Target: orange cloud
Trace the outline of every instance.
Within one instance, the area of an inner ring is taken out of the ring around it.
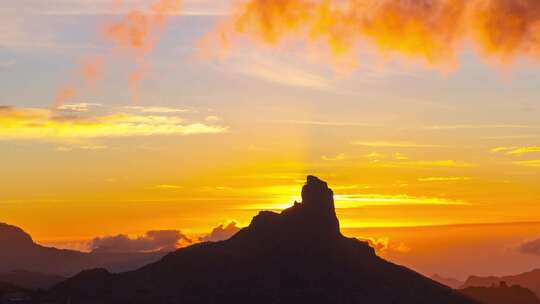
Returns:
[[[105,25],[101,28],[105,38],[113,44],[114,48],[118,51],[130,51],[131,55],[135,55],[136,68],[130,73],[128,84],[133,96],[134,100],[138,102],[138,87],[144,76],[146,69],[145,55],[152,51],[159,39],[160,34],[164,29],[168,16],[179,13],[181,6],[181,0],[160,0],[145,10],[132,9],[124,17],[117,21]],[[55,106],[57,107],[62,105],[66,102],[75,98],[82,85],[88,86],[93,84],[102,77],[105,61],[104,56],[88,56],[77,66],[75,74],[67,85],[60,88],[55,99]],[[123,3],[117,0],[112,3],[112,6],[116,8]]]
[[[125,17],[118,21],[107,25],[104,28],[105,37],[114,44],[115,48],[133,51],[135,53],[137,65],[136,69],[132,71],[129,77],[129,87],[132,92],[134,100],[138,102],[138,87],[144,76],[146,69],[146,64],[144,58],[146,54],[153,50],[165,25],[168,15],[179,13],[181,6],[181,0],[161,0],[154,4],[147,10],[130,10]]]
[[[469,40],[487,57],[506,63],[512,62],[522,55],[536,60],[540,59],[540,3],[536,0],[442,0],[420,1],[378,0],[250,0],[243,2],[238,6],[234,15],[219,26],[211,36],[218,39],[223,47],[228,47],[241,36],[270,45],[280,44],[290,39],[304,41],[309,47],[323,45],[335,55],[351,55],[358,45],[368,44],[376,47],[383,56],[398,54],[407,57],[418,58],[430,65],[445,69],[456,67],[458,50]]]
[[[96,81],[102,77],[102,73],[104,62],[104,58],[100,56],[86,56],[79,64],[75,71],[69,84],[65,85],[58,89],[56,95],[54,103],[54,107],[60,107],[70,100],[72,100],[78,96],[81,86],[90,86],[94,85]]]
[[[470,14],[469,18],[471,34],[472,38],[476,41],[485,55],[494,57],[503,62],[510,62],[521,56],[527,56],[536,60],[540,60],[540,2],[536,0],[523,0],[519,1],[507,0],[476,0],[471,2]]]
[[[236,222],[233,221],[225,225],[223,224],[222,224],[212,230],[213,231],[209,234],[199,238],[200,243],[201,242],[215,242],[229,239],[239,231],[241,230],[241,228],[237,226]]]
[[[390,252],[401,253],[403,254],[408,253],[412,250],[402,242],[400,243],[391,242],[388,237],[384,237],[380,238],[361,238],[359,239],[366,242],[379,253]]]

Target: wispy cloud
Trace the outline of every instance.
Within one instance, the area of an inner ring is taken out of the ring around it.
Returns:
[[[424,178],[419,178],[418,181],[423,182],[448,182],[465,181],[469,181],[473,179],[470,177],[426,177]]]
[[[375,238],[361,238],[360,239],[369,243],[370,246],[380,253],[388,252],[407,253],[412,250],[402,242],[396,243],[389,240],[391,239],[387,237]]]
[[[377,141],[367,141],[369,142],[363,141],[355,141],[351,144],[355,145],[367,147],[386,148],[436,148],[445,147],[440,145],[426,144],[419,144],[412,142],[399,142]]]
[[[240,72],[245,75],[259,79],[268,82],[285,86],[311,89],[322,90],[328,90],[332,88],[332,84],[325,78],[317,74],[309,72],[304,69],[298,68],[284,63],[259,61],[257,62],[249,63],[240,68]]]
[[[522,139],[535,138],[540,136],[537,134],[518,134],[516,135],[504,135],[488,136],[482,138],[484,139],[495,140],[499,140],[518,139]]]
[[[177,108],[164,107],[154,106],[126,106],[128,107],[124,107],[124,109],[143,113],[163,114],[174,113],[182,113],[191,112],[191,111],[187,109]]]
[[[401,205],[468,205],[469,203],[463,201],[444,198],[430,197],[424,197],[412,196],[404,194],[398,195],[368,194],[335,194],[336,206],[338,208],[355,208],[369,206]]]
[[[540,146],[526,146],[524,147],[499,147],[491,149],[492,154],[493,153],[504,153],[508,155],[521,155],[529,153],[540,152]]]
[[[49,5],[45,6],[40,9],[33,8],[28,5],[24,6],[29,10],[32,10],[34,13],[53,16],[81,16],[104,15],[124,15],[129,12],[124,5],[114,5],[114,1],[93,0],[93,1],[57,1],[48,1]],[[228,1],[218,0],[211,1],[191,0],[187,0],[182,2],[184,7],[183,12],[166,12],[167,15],[172,16],[188,15],[189,16],[221,16],[227,13],[227,5]],[[145,0],[129,0],[123,2],[136,9],[141,9],[145,7]]]
[[[159,184],[161,185],[157,185],[153,188],[157,189],[166,190],[174,190],[181,189],[182,187],[178,185],[168,184]]]
[[[333,156],[327,156],[325,155],[321,157],[322,160],[327,161],[338,161],[345,160],[345,155],[344,153],[340,153],[340,154]]]
[[[277,123],[284,123],[302,125],[306,125],[335,127],[380,127],[385,126],[380,124],[374,124],[359,122],[328,121],[308,120],[280,120],[276,121],[271,121]]]
[[[0,108],[0,139],[39,139],[43,140],[66,139],[85,139],[109,137],[118,137],[164,135],[185,135],[222,133],[227,131],[227,127],[216,125],[211,125],[200,122],[187,122],[183,118],[176,116],[144,115],[140,114],[112,113],[93,115],[87,112],[83,115],[67,115],[61,112],[40,108],[16,108],[4,106]]]
[[[76,112],[85,112],[89,111],[91,107],[97,107],[101,106],[101,104],[93,103],[76,103],[74,104],[65,104],[58,107],[56,109],[61,111]]]
[[[515,164],[523,166],[532,167],[540,167],[540,160],[530,160],[526,161],[520,161],[514,162]]]
[[[215,228],[214,228],[210,234],[200,237],[199,240],[201,242],[215,242],[229,239],[231,237],[237,233],[241,229],[237,224],[235,221],[232,221],[227,224],[222,224]]]
[[[469,163],[460,161],[452,160],[417,160],[415,161],[380,161],[372,162],[372,166],[387,168],[409,168],[413,169],[418,168],[470,168],[476,165]]]
[[[70,145],[60,146],[54,149],[58,152],[71,152],[75,150],[96,151],[104,150],[108,148],[107,147],[106,145],[96,144],[87,143],[81,144],[74,143]]]
[[[531,129],[540,128],[540,126],[525,125],[515,124],[484,124],[482,125],[466,124],[456,125],[439,125],[427,126],[423,129],[438,130],[452,130],[473,129]]]

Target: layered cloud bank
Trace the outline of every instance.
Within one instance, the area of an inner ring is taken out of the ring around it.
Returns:
[[[505,64],[510,63],[521,57],[540,61],[540,2],[533,0],[424,0],[420,1],[406,0],[344,0],[340,1],[316,0],[251,0],[239,5],[234,16],[219,27],[215,33],[225,47],[230,46],[238,37],[243,36],[271,45],[276,45],[288,40],[300,40],[310,47],[323,45],[337,56],[353,53],[362,44],[374,45],[384,56],[398,54],[421,59],[431,65],[442,67],[453,67],[457,62],[457,53],[469,41],[487,59],[492,59]]]
[[[134,238],[130,238],[129,236],[120,234],[115,236],[99,237],[91,241],[90,248],[95,252],[144,252],[167,251],[175,251],[179,245],[181,241],[189,243],[192,242],[187,236],[176,230],[160,230],[158,231],[148,231],[145,235]]]
[[[222,133],[226,131],[226,127],[208,124],[204,122],[191,121],[183,119],[175,114],[165,113],[151,113],[152,108],[133,109],[129,108],[115,109],[107,108],[100,111],[88,111],[88,104],[64,105],[60,110],[53,110],[41,108],[21,108],[5,106],[0,106],[0,139],[39,139],[44,140],[81,139],[111,137],[141,136],[158,135],[185,135]]]

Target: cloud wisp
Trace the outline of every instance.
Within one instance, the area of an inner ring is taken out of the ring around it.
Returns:
[[[538,168],[540,168],[540,160],[530,160],[526,161],[521,161],[513,162],[516,164],[522,166]]]
[[[355,141],[351,143],[354,145],[367,147],[386,148],[438,148],[445,147],[440,145],[425,144],[421,144],[410,142],[399,142],[377,141]]]
[[[180,12],[181,0],[158,0],[145,9],[128,9],[122,17],[115,21],[102,25],[97,29],[107,41],[111,43],[114,52],[123,52],[134,60],[136,68],[129,74],[128,84],[134,101],[139,101],[138,91],[139,85],[144,77],[147,70],[146,56],[154,49],[165,27],[167,20],[172,16]],[[77,65],[68,82],[57,90],[54,104],[57,108],[65,103],[73,100],[79,95],[81,88],[91,86],[98,80],[102,78],[109,54],[100,54],[87,56]]]
[[[236,222],[233,221],[227,224],[222,224],[212,230],[213,231],[209,234],[199,238],[200,243],[201,242],[214,242],[226,240],[228,239],[238,232],[241,228],[237,226]]]
[[[540,146],[526,146],[522,147],[498,147],[491,150],[492,153],[503,153],[507,155],[512,155],[519,156],[530,153],[536,153],[540,152]]]

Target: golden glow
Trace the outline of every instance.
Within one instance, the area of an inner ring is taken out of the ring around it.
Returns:
[[[336,209],[352,209],[373,206],[384,206],[395,205],[399,206],[416,205],[469,205],[466,202],[442,198],[420,197],[416,197],[404,194],[398,195],[368,194],[337,194],[334,196]],[[282,210],[290,207],[292,202],[296,201],[300,202],[301,198],[291,196],[289,197],[278,195],[283,192],[274,192],[276,203],[264,204],[254,204],[241,207],[250,210]],[[289,200],[289,204],[285,202]]]

